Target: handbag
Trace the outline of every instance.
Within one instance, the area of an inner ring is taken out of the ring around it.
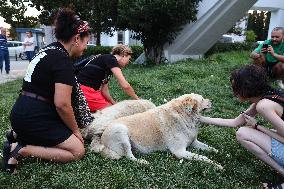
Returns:
[[[77,81],[77,77],[76,80],[75,84],[72,89],[71,101],[75,118],[78,126],[80,128],[86,128],[92,121],[93,123],[94,118],[92,115],[86,100],[84,95],[80,87],[78,82]]]

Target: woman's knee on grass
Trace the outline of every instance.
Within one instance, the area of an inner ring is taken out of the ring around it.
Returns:
[[[82,158],[84,156],[85,152],[84,144],[74,135],[72,134],[69,138],[62,143],[56,146],[58,147],[65,150],[70,152],[73,156],[72,160],[70,161],[78,160]]]
[[[78,160],[82,159],[85,153],[85,149],[83,144],[79,141],[78,144],[74,145],[73,148],[70,149],[70,152],[73,154],[75,162],[77,160]]]
[[[248,140],[250,135],[250,132],[251,128],[245,127],[241,127],[237,130],[236,135],[236,137],[239,142],[246,140]]]
[[[73,154],[75,162],[77,160],[78,160],[82,159],[85,153],[85,149],[83,144],[81,142],[81,144],[76,147],[75,145],[75,148],[70,152]]]

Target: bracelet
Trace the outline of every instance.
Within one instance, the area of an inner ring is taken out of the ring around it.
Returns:
[[[257,123],[255,123],[254,127],[257,131],[259,129],[257,127],[260,125]]]

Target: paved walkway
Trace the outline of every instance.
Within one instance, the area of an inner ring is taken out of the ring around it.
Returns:
[[[8,74],[6,74],[4,64],[3,67],[2,75],[0,72],[0,84],[17,79],[22,78],[24,77],[25,71],[27,67],[29,62],[26,60],[20,60],[18,59],[17,61],[13,58],[10,57],[10,73]]]

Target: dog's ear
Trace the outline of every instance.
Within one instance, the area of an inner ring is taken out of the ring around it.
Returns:
[[[188,113],[190,113],[196,110],[197,106],[197,102],[196,100],[191,98],[192,97],[186,97],[186,99],[183,99],[182,106],[183,106],[182,108]]]
[[[198,101],[194,99],[192,99],[193,103],[192,101],[193,104],[193,108],[192,106],[193,111],[197,111],[198,109]]]

